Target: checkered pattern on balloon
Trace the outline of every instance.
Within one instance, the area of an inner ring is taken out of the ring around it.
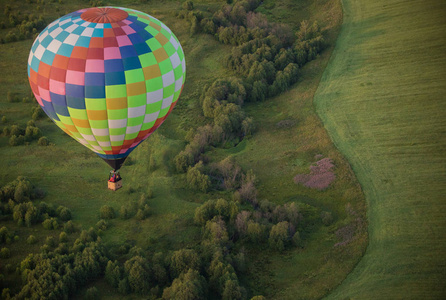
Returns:
[[[28,59],[28,77],[33,92],[38,102],[45,112],[63,131],[107,161],[123,159],[156,129],[161,125],[176,104],[184,85],[186,68],[184,54],[179,41],[169,28],[152,16],[132,9],[107,7],[84,9],[64,16],[47,26],[35,40]]]

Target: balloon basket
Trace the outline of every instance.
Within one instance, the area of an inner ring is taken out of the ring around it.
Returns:
[[[112,182],[108,181],[108,189],[115,191],[121,188],[122,188],[122,180],[120,180],[116,182]]]

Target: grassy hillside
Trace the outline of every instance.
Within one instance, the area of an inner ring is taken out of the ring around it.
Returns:
[[[353,272],[346,279],[328,298],[333,299],[424,299],[445,297],[446,261],[446,212],[445,208],[446,180],[445,96],[446,92],[446,4],[441,1],[356,1],[344,0],[344,23],[334,53],[322,79],[315,97],[316,108],[337,147],[347,156],[365,192],[368,204],[369,234],[369,245],[365,255]]]

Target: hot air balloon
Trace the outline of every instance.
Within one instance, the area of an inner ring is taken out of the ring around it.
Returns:
[[[96,7],[76,11],[60,18],[48,25],[38,36],[32,46],[28,61],[28,72],[29,82],[36,99],[47,115],[66,133],[105,160],[115,171],[119,170],[128,155],[144,140],[162,124],[177,102],[184,85],[186,68],[183,50],[177,38],[167,26],[155,18],[142,12],[126,8],[116,7]]]

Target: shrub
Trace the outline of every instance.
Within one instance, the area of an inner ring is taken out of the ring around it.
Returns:
[[[1,123],[5,124],[6,122],[7,124],[7,120],[6,116],[2,116]]]
[[[103,205],[100,209],[100,217],[103,219],[111,219],[115,218],[115,212],[113,208],[107,205]]]
[[[85,295],[85,299],[92,300],[97,300],[99,297],[99,292],[96,287],[92,287],[87,290]]]
[[[43,137],[40,137],[37,143],[40,146],[47,146],[49,143],[48,138],[45,136],[41,136]]]
[[[119,212],[120,217],[125,220],[126,218],[127,220],[130,216],[130,213],[126,206],[122,205]]]
[[[49,230],[53,230],[59,228],[59,225],[56,219],[55,218],[52,218],[44,220],[42,224],[45,229]]]
[[[193,10],[194,5],[192,1],[185,1],[182,6],[183,9],[191,11],[192,10]]]
[[[325,211],[321,213],[321,217],[322,223],[326,226],[328,226],[332,224],[334,220],[331,212],[327,212]]]
[[[56,241],[53,236],[48,236],[46,239],[45,244],[48,245],[48,246],[53,248],[54,247],[57,245]]]
[[[35,244],[37,242],[37,238],[33,235],[30,235],[27,240],[26,242],[29,244]]]
[[[7,248],[5,247],[1,249],[0,252],[0,257],[5,259],[10,257],[10,250]]]
[[[67,233],[63,232],[61,232],[59,236],[59,243],[64,243],[68,241],[68,237]]]
[[[63,206],[59,206],[56,211],[62,221],[67,221],[71,220],[72,217],[71,212],[68,208]]]
[[[202,168],[203,164],[201,161],[193,167],[189,168],[187,172],[187,182],[190,188],[192,189],[199,190],[206,193],[210,186],[210,180],[208,176],[204,174],[202,174],[200,169]]]
[[[68,233],[69,234],[70,234],[76,231],[76,229],[72,221],[71,220],[67,222],[64,225],[64,232]]]
[[[270,247],[279,251],[281,251],[284,249],[285,245],[289,238],[289,224],[286,220],[275,225],[271,228],[270,235],[268,240]]]

